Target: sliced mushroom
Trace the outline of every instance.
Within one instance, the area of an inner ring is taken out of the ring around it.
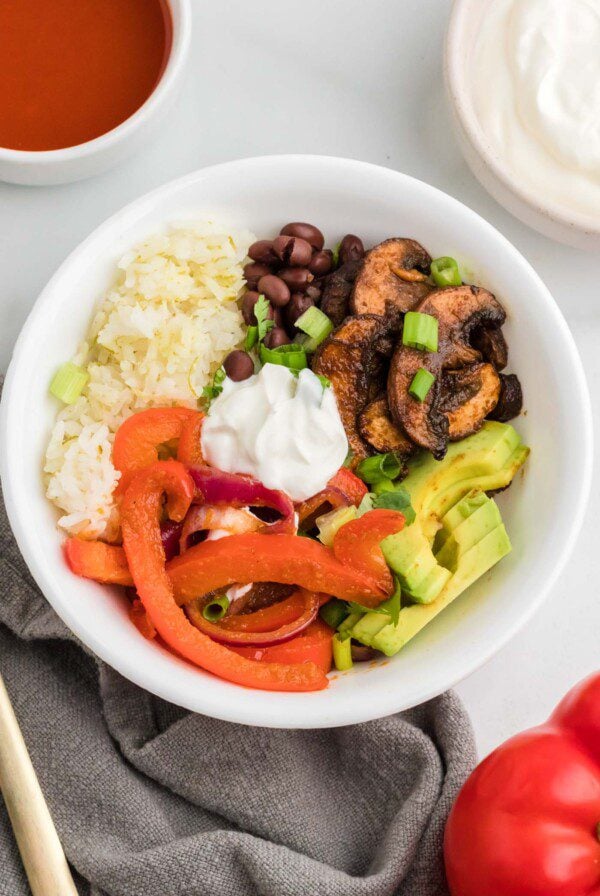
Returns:
[[[503,370],[506,366],[508,362],[508,347],[501,329],[492,329],[480,328],[474,331],[471,341],[473,346],[480,352],[484,359],[494,365],[497,371]]]
[[[513,374],[508,375],[500,374],[500,395],[497,404],[493,410],[488,416],[492,419],[501,422],[506,422],[518,416],[521,412],[523,404],[523,397],[521,385],[517,376]]]
[[[444,372],[442,379],[442,389],[441,408],[448,416],[448,436],[450,441],[457,441],[479,430],[485,419],[497,405],[501,390],[500,376],[491,363],[476,363],[462,369]]]
[[[339,326],[349,313],[349,302],[355,280],[363,261],[351,261],[343,265],[324,278],[324,285],[321,300],[321,310],[331,319],[335,326]]]
[[[365,257],[355,282],[350,304],[351,311],[355,314],[375,314],[389,316],[398,319],[402,313],[410,310],[433,289],[426,278],[430,271],[431,258],[424,248],[416,241],[404,238],[391,238],[379,244],[369,251]]]
[[[418,304],[417,311],[437,317],[439,326],[439,343],[437,352],[425,352],[405,346],[400,342],[395,350],[388,379],[388,401],[393,420],[416,444],[431,451],[438,460],[445,456],[449,435],[449,419],[442,406],[444,393],[442,373],[447,370],[455,370],[481,361],[481,354],[468,343],[476,327],[499,328],[505,321],[505,310],[490,292],[473,285],[434,290]],[[410,396],[409,389],[414,376],[421,367],[430,371],[437,379],[422,403]]]
[[[360,414],[358,426],[362,438],[378,453],[394,452],[403,456],[408,456],[414,452],[415,446],[401,431],[392,420],[390,413],[386,396],[382,394],[368,404]]]
[[[318,349],[313,358],[312,366],[315,373],[325,376],[331,381],[340,414],[353,455],[353,466],[371,453],[371,449],[362,438],[358,429],[358,417],[369,397],[369,385],[373,375],[373,346],[374,340],[382,325],[381,319],[373,314],[347,318]]]

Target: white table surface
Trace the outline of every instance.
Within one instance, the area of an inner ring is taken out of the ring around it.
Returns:
[[[40,289],[65,256],[101,221],[133,198],[166,181],[204,165],[239,157],[272,153],[303,152],[352,157],[395,168],[444,189],[479,212],[504,233],[532,263],[551,290],[574,331],[586,365],[593,398],[600,383],[600,315],[595,314],[600,280],[600,256],[564,247],[534,233],[503,210],[476,182],[462,159],[452,133],[442,82],[442,42],[450,7],[450,0],[299,0],[247,2],[237,0],[192,0],[195,14],[193,52],[187,83],[161,134],[141,153],[117,169],[95,179],[56,188],[25,188],[0,183],[0,370],[6,370],[14,341]],[[509,646],[457,688],[471,713],[482,755],[515,731],[542,720],[562,695],[577,680],[600,666],[600,595],[594,577],[600,573],[599,511],[591,506],[576,553],[546,605]]]

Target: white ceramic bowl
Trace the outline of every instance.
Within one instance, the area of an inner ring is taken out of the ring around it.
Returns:
[[[152,136],[176,96],[182,80],[189,51],[191,34],[191,11],[190,0],[168,0],[172,19],[172,44],[167,65],[157,85],[150,96],[137,111],[114,129],[90,141],[71,147],[47,151],[22,151],[0,147],[0,180],[25,185],[52,185],[76,181],[105,171],[145,145]]]
[[[464,156],[473,173],[488,192],[509,211],[525,223],[550,238],[579,248],[596,250],[600,249],[600,223],[593,227],[588,217],[568,210],[548,200],[519,180],[495,149],[480,126],[473,107],[470,73],[471,54],[483,19],[495,0],[454,0],[445,45],[445,81],[458,141]]]
[[[103,224],[70,255],[40,295],[17,342],[4,388],[0,421],[0,460],[6,506],[19,546],[39,586],[67,625],[100,657],[132,681],[170,701],[211,716],[254,725],[289,727],[336,727],[383,716],[429,699],[470,673],[497,651],[540,605],[569,556],[580,527],[590,484],[592,447],[590,402],[577,350],[563,317],[544,284],[516,249],[486,221],[448,195],[400,173],[355,161],[309,156],[279,156],[237,161],[202,170],[166,185],[131,204]],[[524,474],[498,499],[515,549],[494,571],[457,600],[392,660],[335,676],[328,690],[310,694],[281,694],[246,690],[210,676],[144,639],[128,620],[123,597],[103,586],[73,576],[64,562],[54,509],[44,497],[40,465],[58,405],[48,394],[48,384],[58,365],[70,357],[89,324],[94,303],[113,278],[118,257],[140,239],[172,221],[206,216],[251,229],[259,236],[272,235],[288,220],[308,220],[322,227],[331,246],[347,231],[361,234],[368,246],[392,235],[406,235],[421,241],[433,255],[454,255],[470,278],[497,293],[509,312],[506,333],[510,347],[510,369],[518,372],[524,387],[526,412],[515,424],[533,450]]]

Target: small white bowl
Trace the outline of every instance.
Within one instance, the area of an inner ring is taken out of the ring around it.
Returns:
[[[103,224],[70,255],[40,295],[18,339],[5,383],[0,412],[0,468],[6,506],[19,546],[35,579],[53,607],[81,641],[124,676],[165,699],[210,716],[251,725],[312,728],[345,725],[384,716],[432,698],[477,668],[513,636],[542,602],[568,558],[577,537],[589,493],[592,459],[591,413],[587,387],[575,344],[557,305],[530,265],[497,230],[461,203],[430,186],[397,172],[356,161],[310,156],[274,156],[237,161],[205,169],[168,184],[134,202]],[[396,656],[373,667],[366,663],[335,677],[328,689],[317,693],[287,694],[251,691],[210,676],[143,638],[129,620],[123,594],[73,575],[64,561],[54,507],[45,499],[41,472],[42,460],[59,405],[47,392],[55,368],[71,357],[90,324],[95,302],[115,277],[115,263],[134,243],[174,222],[208,217],[233,227],[248,227],[259,237],[275,234],[287,220],[307,220],[322,228],[331,247],[348,231],[359,234],[368,246],[394,235],[415,237],[435,256],[455,256],[471,282],[481,283],[497,294],[509,313],[505,330],[510,348],[510,367],[523,382],[526,413],[513,423],[533,450],[523,473],[498,499],[514,551],[431,623]]]
[[[138,110],[114,129],[92,140],[75,146],[49,151],[22,151],[0,147],[0,181],[26,185],[52,185],[71,182],[101,173],[121,161],[141,147],[149,140],[176,95],[182,79],[189,50],[191,34],[191,9],[190,0],[168,0],[172,21],[172,47],[163,73],[153,92]]]
[[[457,137],[465,159],[475,176],[489,193],[510,212],[525,223],[548,237],[578,248],[596,250],[600,248],[600,225],[591,227],[589,218],[575,211],[569,212],[557,204],[548,201],[521,182],[497,152],[481,128],[473,107],[470,77],[470,58],[484,17],[495,0],[454,0],[445,45],[445,81]]]

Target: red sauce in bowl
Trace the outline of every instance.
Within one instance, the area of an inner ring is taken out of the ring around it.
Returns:
[[[0,147],[33,151],[53,150],[78,145],[108,132],[132,115],[152,93],[164,70],[171,48],[171,18],[166,0],[0,0]]]

